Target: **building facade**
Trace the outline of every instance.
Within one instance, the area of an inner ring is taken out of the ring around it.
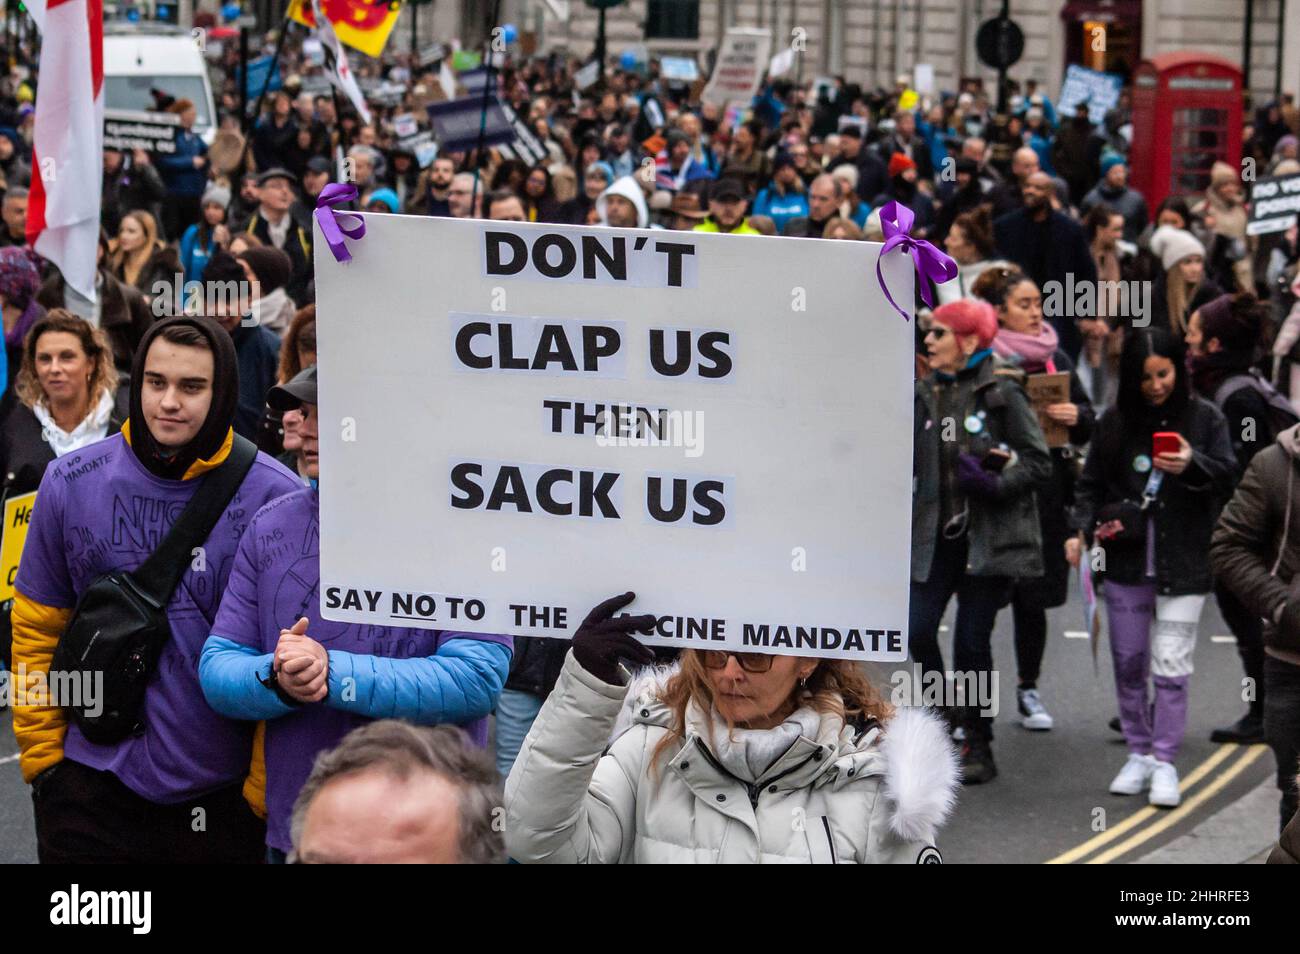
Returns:
[[[980,23],[998,14],[1002,0],[630,0],[607,13],[608,48],[613,57],[630,48],[652,53],[694,53],[704,66],[728,25],[772,28],[776,44],[792,43],[797,53],[795,75],[806,81],[818,75],[842,75],[869,88],[892,86],[898,74],[912,75],[917,64],[930,64],[938,90],[954,90],[962,77],[981,76],[991,90],[996,75],[978,62],[974,39]],[[1025,34],[1025,53],[1009,75],[1022,81],[1033,79],[1054,96],[1069,63],[1126,74],[1145,57],[1181,49],[1198,49],[1242,64],[1249,47],[1250,67],[1246,81],[1256,105],[1272,99],[1276,90],[1295,93],[1300,85],[1300,0],[1063,0],[1010,0],[1010,12]],[[533,49],[560,49],[584,56],[594,47],[597,13],[580,0],[504,0],[502,20],[515,22]]]

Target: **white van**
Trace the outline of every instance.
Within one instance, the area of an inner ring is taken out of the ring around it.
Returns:
[[[177,99],[190,99],[195,105],[198,115],[193,129],[211,146],[215,133],[216,114],[212,88],[203,54],[188,31],[156,24],[136,25],[105,23],[104,43],[105,107],[109,109],[141,111],[153,111],[157,108],[151,90],[157,90]]]

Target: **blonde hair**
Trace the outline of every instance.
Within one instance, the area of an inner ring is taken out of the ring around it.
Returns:
[[[850,219],[839,216],[830,219],[823,228],[823,238],[835,238],[843,240],[863,240],[864,236],[863,230],[854,222]],[[840,234],[831,236],[832,231]]]
[[[835,714],[846,722],[858,719],[873,719],[883,724],[893,713],[893,707],[883,700],[859,664],[851,660],[821,659],[803,685],[796,685],[786,705],[810,707],[820,713]],[[685,649],[679,657],[680,668],[669,680],[659,694],[660,701],[669,708],[672,718],[669,730],[655,747],[651,759],[652,774],[659,760],[673,744],[685,740],[686,711],[692,701],[705,713],[715,709],[712,686],[701,650]],[[735,726],[730,719],[725,719],[729,733]]]
[[[1181,261],[1166,271],[1166,295],[1170,330],[1180,338],[1184,337],[1187,329],[1187,307],[1200,284],[1193,285],[1182,278]]]
[[[159,245],[157,224],[154,218],[149,212],[142,210],[133,210],[122,216],[123,221],[129,218],[136,220],[144,233],[144,240],[139,249],[132,253],[126,253],[120,247],[120,240],[115,239],[115,246],[111,259],[112,270],[130,285],[136,285],[141,272]]]

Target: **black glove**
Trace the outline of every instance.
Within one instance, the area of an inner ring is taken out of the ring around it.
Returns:
[[[632,591],[603,601],[590,612],[573,637],[572,646],[574,657],[585,670],[604,682],[613,685],[622,685],[624,681],[619,672],[619,659],[624,658],[647,666],[655,660],[650,648],[629,634],[633,632],[651,633],[656,621],[654,615],[624,616],[614,617],[614,613],[631,603],[636,597]]]

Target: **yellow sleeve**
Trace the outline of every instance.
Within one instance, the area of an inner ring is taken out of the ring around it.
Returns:
[[[254,813],[263,820],[268,816],[265,801],[266,780],[265,759],[265,734],[266,724],[263,720],[257,724],[253,742],[252,757],[248,774],[242,790],[243,796]]]
[[[49,691],[48,675],[54,651],[73,610],[42,605],[19,593],[15,594],[12,615],[13,647],[13,722],[15,735],[21,750],[20,765],[24,780],[29,783],[44,770],[62,760],[67,719],[61,707],[48,705]]]

